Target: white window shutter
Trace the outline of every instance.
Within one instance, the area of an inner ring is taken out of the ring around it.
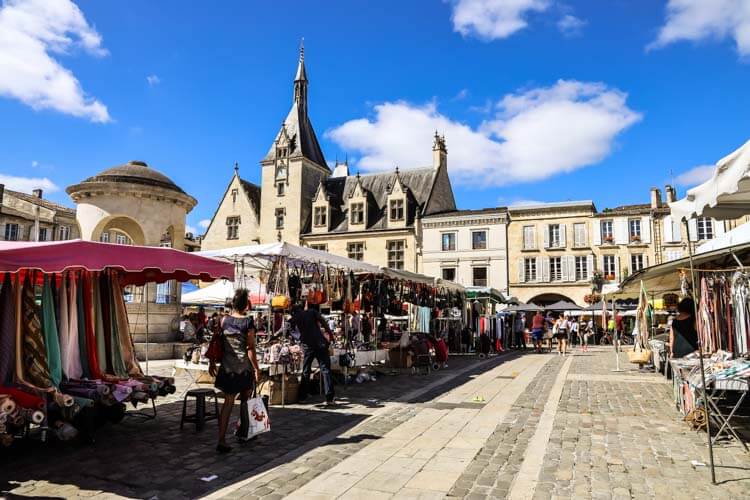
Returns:
[[[717,237],[722,235],[725,234],[725,223],[724,221],[712,219],[713,228],[714,232],[714,237]]]
[[[24,241],[24,225],[20,224],[18,225],[18,229],[17,240],[20,241]]]
[[[565,249],[567,245],[566,240],[566,224],[560,224],[560,247]]]
[[[614,235],[616,244],[627,244],[629,239],[628,236],[628,221],[625,219],[616,219],[614,222]]]
[[[643,267],[645,268],[649,267],[648,259],[648,255],[644,254],[643,257]]]
[[[567,256],[562,256],[560,259],[560,263],[561,281],[567,282],[570,279],[568,270],[567,261]]]
[[[6,225],[4,224],[0,224],[0,240],[5,240],[5,231]]]
[[[587,224],[582,224],[578,227],[580,227],[580,234],[581,232],[580,241],[580,246],[583,247],[589,246],[588,245],[587,228]]]
[[[524,267],[525,262],[523,258],[520,258],[518,262],[518,282],[520,283],[524,283],[525,281],[525,265]]]
[[[676,242],[678,243],[682,241],[683,235],[682,237],[683,229],[684,225],[683,225],[682,221],[672,219],[672,242]]]
[[[663,241],[670,243],[674,241],[674,237],[672,217],[671,215],[666,215],[662,221],[663,225]]]
[[[573,282],[576,281],[575,264],[575,257],[573,256],[567,256],[569,281]]]
[[[543,248],[549,248],[550,244],[549,237],[549,225],[544,225],[543,228]]]
[[[651,220],[649,216],[644,216],[641,220],[641,238],[643,243],[651,243]]]
[[[541,281],[542,268],[544,259],[546,259],[540,256],[536,258],[536,281]]]
[[[587,280],[591,279],[594,269],[594,256],[592,255],[588,255],[587,258],[587,269],[586,278]]]
[[[688,221],[688,240],[692,242],[697,241],[698,236],[697,229],[697,221],[694,217]]]
[[[615,256],[614,258],[615,266],[615,280],[619,282],[621,274],[620,271],[620,260],[619,256]]]
[[[541,281],[545,282],[549,282],[551,277],[550,276],[550,259],[548,258],[542,258],[542,267],[540,271],[541,273]]]
[[[593,245],[600,246],[601,244],[601,220],[593,220],[592,223],[592,237]]]

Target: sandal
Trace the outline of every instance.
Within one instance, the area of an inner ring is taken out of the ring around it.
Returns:
[[[228,453],[233,449],[229,446],[224,444],[217,444],[216,449],[217,452],[223,454]]]

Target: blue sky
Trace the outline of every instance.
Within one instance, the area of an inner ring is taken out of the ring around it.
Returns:
[[[63,188],[110,166],[138,158],[161,170],[200,201],[188,219],[194,228],[211,216],[238,160],[242,177],[258,182],[259,165],[290,105],[299,41],[303,36],[310,87],[310,113],[328,161],[348,154],[354,170],[368,171],[423,166],[431,162],[431,138],[436,128],[447,137],[449,169],[460,208],[478,208],[527,201],[594,200],[599,207],[648,202],[648,188],[678,179],[680,192],[706,176],[706,168],[748,140],[750,69],[750,11],[745,0],[598,1],[512,0],[283,2],[215,2],[209,4],[171,1],[5,0],[0,15],[0,63],[0,180],[17,187],[44,186],[52,199],[71,204]]]

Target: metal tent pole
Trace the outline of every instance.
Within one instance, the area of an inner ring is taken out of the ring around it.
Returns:
[[[699,359],[701,374],[703,399],[706,415],[707,437],[712,484],[716,485],[716,478],[715,467],[711,429],[710,408],[709,408],[703,357],[703,344],[699,335],[698,340]],[[687,236],[692,287],[693,291],[694,311],[694,317],[696,321],[696,327],[697,329],[699,289],[696,286],[693,250],[690,239],[690,229],[687,219],[683,218]]]
[[[148,282],[144,286],[145,308],[146,321],[145,326],[146,347],[145,351],[146,359],[146,375],[149,375],[149,323],[148,296]]]
[[[615,372],[623,372],[620,366],[620,356],[619,358],[620,350],[620,344],[619,333],[616,325],[615,328],[613,338],[614,351],[616,358],[616,368],[610,371]],[[615,308],[615,301],[613,297],[612,302],[612,310],[613,318],[614,320],[616,315]]]

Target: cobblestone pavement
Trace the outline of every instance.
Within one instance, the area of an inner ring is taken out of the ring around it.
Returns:
[[[627,499],[750,498],[750,456],[736,443],[724,442],[715,448],[719,486],[710,485],[708,468],[690,462],[708,463],[705,436],[689,430],[672,404],[672,386],[659,375],[638,372],[622,357],[623,373],[613,373],[614,358],[611,349],[599,348],[563,358],[553,354],[510,355],[481,361],[474,358],[451,359],[450,369],[427,376],[381,376],[377,382],[337,388],[345,404],[330,411],[311,404],[272,408],[273,432],[225,457],[215,455],[213,427],[201,433],[178,431],[179,403],[168,397],[159,408],[159,420],[144,423],[128,420],[107,432],[94,447],[40,446],[15,451],[9,462],[0,456],[0,488],[18,496],[180,498],[204,496],[229,499],[282,498],[484,498],[538,499],[561,498]],[[206,484],[199,477],[216,474],[219,478]]]
[[[204,432],[196,433],[190,423],[180,432],[179,422],[182,405],[179,394],[189,381],[186,377],[176,379],[178,394],[157,399],[158,419],[148,421],[128,417],[118,425],[110,425],[98,431],[96,445],[80,446],[55,442],[26,442],[7,450],[0,450],[0,497],[7,494],[43,497],[104,497],[112,495],[141,498],[192,498],[206,495],[246,477],[263,472],[282,458],[289,462],[308,451],[309,445],[330,433],[334,442],[328,447],[330,459],[343,458],[348,451],[365,444],[409,416],[409,408],[389,407],[390,402],[406,397],[416,401],[423,392],[462,383],[468,375],[465,371],[488,369],[500,362],[499,358],[481,361],[474,357],[451,357],[448,368],[428,375],[382,374],[376,382],[336,386],[341,405],[331,410],[315,404],[278,406],[271,407],[272,432],[261,436],[251,444],[239,446],[228,457],[215,454],[215,422],[209,422]],[[151,373],[169,375],[171,363],[151,362]],[[381,416],[370,420],[364,428],[350,431],[377,412],[386,412]],[[199,478],[215,474],[219,478],[205,483]],[[318,465],[326,468],[330,463],[323,459]]]

